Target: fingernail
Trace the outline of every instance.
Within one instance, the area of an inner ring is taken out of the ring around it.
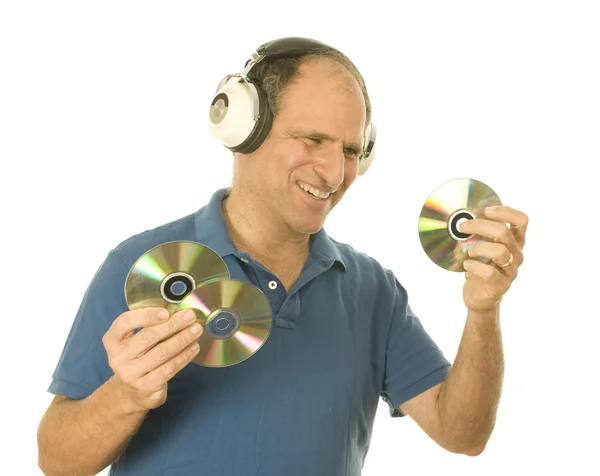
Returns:
[[[491,216],[497,211],[497,207],[495,206],[490,206],[485,209],[485,213],[487,216]]]
[[[200,324],[196,323],[192,325],[190,329],[193,335],[194,334],[199,334],[201,330],[201,328]]]
[[[169,317],[169,313],[166,309],[162,309],[158,311],[158,315],[159,319],[163,320],[168,318]]]
[[[466,230],[468,227],[469,220],[462,220],[464,221],[460,221],[458,224],[459,231],[466,231]]]
[[[183,319],[188,322],[194,321],[196,317],[193,311],[189,310],[187,310],[184,314]]]

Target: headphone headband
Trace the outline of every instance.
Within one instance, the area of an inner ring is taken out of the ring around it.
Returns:
[[[302,56],[310,52],[324,49],[338,51],[328,45],[313,39],[298,37],[286,37],[270,41],[258,47],[251,57],[246,63],[245,68],[241,75],[246,78],[250,78],[250,72],[255,65],[266,59],[273,59],[285,57],[289,58],[294,57]]]

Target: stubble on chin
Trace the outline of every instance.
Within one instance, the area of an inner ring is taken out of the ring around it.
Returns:
[[[292,217],[291,217],[289,225],[294,232],[307,235],[311,235],[316,233],[320,231],[324,226],[326,222],[327,217],[332,209],[330,209],[320,217],[309,216],[303,217],[297,215]]]

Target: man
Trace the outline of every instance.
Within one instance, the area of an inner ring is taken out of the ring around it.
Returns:
[[[91,282],[66,343],[49,390],[56,394],[38,429],[39,465],[48,474],[93,474],[112,464],[110,474],[359,476],[368,450],[379,397],[388,403],[392,416],[410,415],[436,443],[453,452],[476,456],[484,449],[492,431],[500,395],[503,363],[498,307],[522,263],[527,216],[507,206],[489,210],[489,219],[469,220],[461,230],[490,238],[469,249],[471,258],[491,258],[489,265],[475,259],[465,262],[464,300],[468,310],[463,337],[452,367],[409,308],[407,293],[391,272],[371,258],[329,238],[323,228],[326,217],[356,179],[366,147],[372,110],[363,80],[350,61],[337,51],[303,39],[286,39],[267,46],[267,53],[252,66],[250,81],[265,91],[273,122],[250,125],[249,133],[230,140],[244,124],[235,100],[217,95],[211,109],[212,131],[236,152],[232,188],[217,191],[209,203],[194,214],[130,238],[111,251]],[[195,343],[203,330],[186,311],[169,314],[161,309],[128,310],[122,290],[129,269],[141,255],[158,244],[177,240],[192,240],[210,247],[225,260],[232,278],[249,281],[267,294],[273,313],[273,329],[263,348],[243,362],[226,368],[208,368],[189,363],[199,351]],[[218,129],[226,114],[238,114],[233,132],[229,135]],[[261,117],[267,114],[263,97]]]

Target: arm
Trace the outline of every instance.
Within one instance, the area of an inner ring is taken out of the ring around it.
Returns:
[[[196,342],[203,330],[200,325],[194,325],[196,318],[194,312],[182,310],[169,317],[167,310],[156,308],[147,308],[123,313],[113,323],[103,339],[109,363],[114,373],[107,381],[87,397],[80,400],[72,400],[62,396],[57,396],[42,419],[38,431],[38,464],[45,474],[74,476],[96,474],[114,461],[122,453],[131,437],[137,432],[148,411],[163,404],[167,398],[167,382],[197,355],[199,348]],[[134,330],[140,328],[139,332],[134,335]]]
[[[39,451],[38,463],[45,475],[90,475],[97,474],[113,462],[123,451],[130,438],[135,434],[142,423],[146,413],[127,404],[114,377],[113,377],[89,396],[81,400],[73,400],[60,395],[56,396],[42,419],[37,434]]]
[[[486,216],[492,219],[474,219],[461,223],[461,231],[486,237],[491,240],[478,242],[468,250],[469,258],[487,258],[490,262],[469,259],[464,262],[465,280],[463,295],[468,314],[455,362],[445,382],[429,390],[400,406],[398,410],[409,415],[441,446],[453,452],[476,455],[483,451],[493,431],[502,387],[504,360],[499,315],[500,301],[518,275],[519,268],[523,262],[523,250],[528,222],[527,215],[510,207],[500,206],[486,209]]]
[[[398,410],[412,417],[426,433],[442,447],[452,452],[475,456],[483,451],[493,431],[498,406],[501,394],[504,366],[504,359],[498,314],[484,315],[469,312],[455,362],[445,382],[434,387],[400,406]]]

